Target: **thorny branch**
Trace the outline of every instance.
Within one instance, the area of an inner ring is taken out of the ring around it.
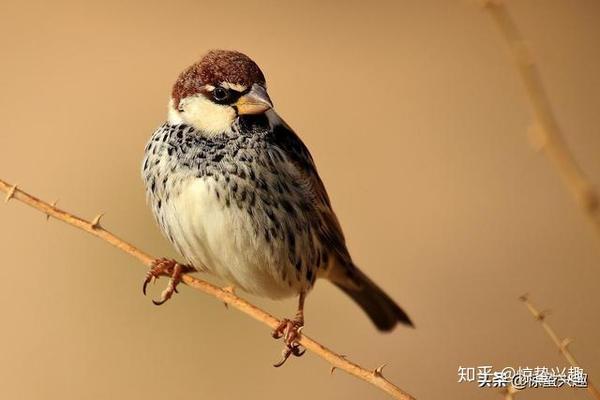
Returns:
[[[595,188],[582,171],[565,143],[560,127],[554,114],[546,91],[542,83],[539,71],[523,37],[507,10],[502,0],[484,0],[484,7],[488,11],[498,27],[509,48],[524,87],[534,115],[535,122],[530,130],[537,147],[551,160],[564,183],[574,196],[581,208],[595,228],[600,238],[600,198]]]
[[[525,305],[533,316],[542,326],[548,335],[571,366],[576,367],[580,367],[578,363],[570,351],[568,347],[572,342],[572,340],[568,338],[561,339],[550,325],[546,321],[547,312],[539,311],[529,300],[529,296],[526,294],[518,298],[525,304]],[[600,393],[588,378],[588,382],[587,390],[593,398],[600,400]]]
[[[145,266],[150,267],[155,259],[131,244],[118,237],[101,226],[100,221],[102,214],[98,214],[92,221],[85,220],[59,208],[54,204],[47,203],[0,179],[0,192],[6,193],[5,202],[14,199],[20,201],[31,207],[43,212],[48,217],[52,217],[78,228],[103,240],[138,259]],[[373,370],[368,370],[346,359],[302,333],[298,341],[303,347],[319,356],[332,365],[332,368],[343,370],[350,374],[375,386],[395,399],[406,400],[416,400],[412,396],[389,381],[382,374],[383,365]],[[185,273],[182,277],[182,282],[191,287],[210,295],[248,315],[258,321],[263,323],[273,329],[279,326],[280,321],[273,316],[234,294],[231,290],[223,289]]]
[[[483,0],[483,4],[498,27],[508,46],[523,85],[533,113],[535,122],[529,129],[530,138],[537,149],[541,150],[554,165],[566,186],[571,192],[600,237],[600,198],[595,188],[582,171],[565,143],[560,127],[554,114],[547,94],[542,82],[539,71],[521,33],[508,12],[502,0]],[[529,301],[525,295],[520,297],[534,317],[538,320],[563,355],[572,366],[578,367],[578,364],[568,349],[571,340],[566,338],[561,340],[545,320],[545,313],[538,311]],[[600,392],[588,381],[588,391],[593,398],[600,400]],[[506,399],[512,399],[517,392],[509,389],[504,394]]]

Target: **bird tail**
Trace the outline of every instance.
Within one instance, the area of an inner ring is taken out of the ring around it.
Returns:
[[[357,267],[352,264],[351,268],[336,266],[337,271],[330,275],[330,280],[338,287],[353,299],[366,313],[379,330],[384,331],[390,331],[395,327],[397,323],[402,323],[414,328],[414,325],[406,313],[377,285]]]

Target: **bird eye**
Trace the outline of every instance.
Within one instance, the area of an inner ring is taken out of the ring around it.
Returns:
[[[212,93],[213,97],[216,101],[221,102],[225,100],[229,97],[229,92],[225,89],[219,86],[214,89]]]

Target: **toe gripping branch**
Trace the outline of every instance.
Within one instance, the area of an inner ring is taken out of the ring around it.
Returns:
[[[276,367],[281,367],[291,355],[298,357],[302,356],[306,350],[301,347],[297,340],[300,337],[303,326],[303,321],[298,319],[293,320],[283,319],[278,327],[272,333],[273,338],[278,339],[283,337],[285,346],[282,352],[282,359],[273,366]]]
[[[172,297],[174,293],[178,293],[177,287],[181,282],[181,275],[192,272],[197,272],[197,269],[189,265],[183,265],[172,259],[161,258],[155,260],[147,274],[142,287],[143,294],[146,295],[147,289],[149,283],[155,281],[161,276],[168,276],[170,279],[168,284],[161,294],[160,300],[151,300],[156,305],[162,305]],[[283,338],[285,346],[282,352],[282,359],[273,366],[278,367],[283,365],[290,356],[300,357],[307,351],[298,343],[304,323],[303,313],[304,293],[300,295],[300,302],[298,312],[296,316],[293,320],[287,319],[282,320],[277,328],[272,333],[273,338],[278,339]],[[233,289],[224,289],[231,292]]]
[[[301,291],[299,296],[297,313],[293,320],[287,319],[283,319],[278,326],[272,333],[273,338],[278,339],[283,337],[285,346],[282,352],[282,358],[278,363],[274,364],[274,367],[279,367],[283,365],[291,355],[298,357],[302,356],[306,350],[302,348],[298,341],[301,335],[301,331],[304,325],[304,304],[306,296],[305,292]]]
[[[182,265],[174,260],[163,258],[155,260],[151,268],[146,275],[143,285],[143,294],[146,295],[147,287],[149,283],[155,281],[161,276],[168,276],[170,279],[168,284],[161,294],[160,300],[151,300],[156,305],[161,305],[171,298],[174,293],[178,293],[177,287],[181,281],[182,274],[198,271],[193,267],[188,265]]]

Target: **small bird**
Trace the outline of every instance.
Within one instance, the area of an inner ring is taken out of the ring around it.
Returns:
[[[165,259],[157,260],[144,281],[144,294],[148,282],[164,274],[172,277],[158,304],[162,304],[173,295],[183,273],[198,271],[212,273],[234,287],[256,295],[277,299],[294,296],[299,298],[298,310],[294,319],[284,319],[273,333],[274,338],[284,338],[283,359],[276,366],[282,365],[289,356],[303,354],[297,342],[300,328],[304,325],[304,300],[318,278],[326,278],[352,298],[367,314],[379,330],[391,331],[398,322],[413,326],[408,316],[393,300],[355,265],[348,251],[342,230],[309,150],[297,135],[277,114],[267,92],[265,78],[257,63],[238,51],[212,50],[180,74],[172,89],[167,121],[154,132],[145,149],[142,171],[148,202],[163,233],[190,265],[184,265]]]

